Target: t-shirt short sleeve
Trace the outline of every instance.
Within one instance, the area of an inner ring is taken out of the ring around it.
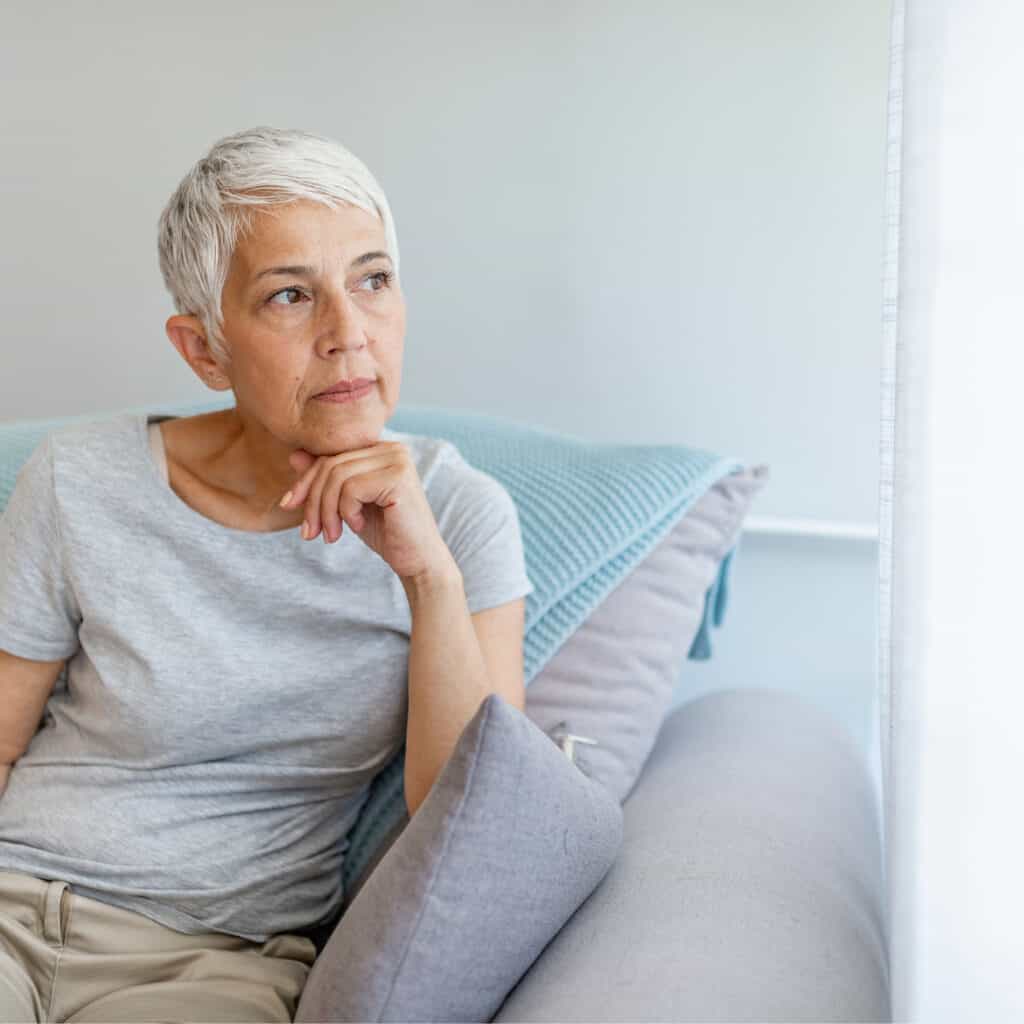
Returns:
[[[78,630],[82,618],[67,578],[55,490],[52,441],[48,435],[38,445],[17,474],[14,488],[0,518],[0,649],[19,657],[37,660],[69,659],[79,648]]]
[[[494,477],[468,463],[454,446],[449,446],[442,470],[444,497],[438,518],[439,528],[461,572],[468,606],[471,613],[509,602],[533,592],[534,587],[527,574],[517,506],[504,485]]]

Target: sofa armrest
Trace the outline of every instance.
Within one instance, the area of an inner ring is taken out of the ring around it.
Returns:
[[[874,792],[867,769],[848,736],[824,712],[797,695],[775,690],[735,689],[704,695],[674,710],[666,719],[644,771],[624,804],[625,828],[623,850],[606,877],[539,956],[492,1020],[531,1021],[890,1020],[881,843]]]

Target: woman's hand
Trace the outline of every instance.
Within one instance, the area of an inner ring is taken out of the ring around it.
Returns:
[[[305,503],[304,539],[313,540],[323,530],[325,543],[333,543],[341,537],[344,523],[389,565],[401,579],[448,571],[455,562],[439,531],[410,453],[401,442],[381,441],[371,446],[333,455],[316,456],[301,448],[291,453],[289,460],[300,476],[292,490],[280,501],[281,508],[293,508]]]

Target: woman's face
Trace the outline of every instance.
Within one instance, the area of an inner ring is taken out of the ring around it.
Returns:
[[[332,454],[375,444],[399,399],[405,328],[405,303],[386,250],[383,224],[377,217],[347,203],[334,210],[318,202],[302,200],[256,210],[251,231],[235,247],[222,295],[224,334],[232,361],[225,369],[241,413],[254,418],[274,436],[316,454]],[[313,397],[339,381],[369,377],[375,381],[367,396],[340,404]]]

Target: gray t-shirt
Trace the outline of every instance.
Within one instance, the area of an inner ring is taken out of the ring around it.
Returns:
[[[69,881],[73,891],[132,910],[184,933],[225,932],[255,941],[325,922],[342,906],[341,867],[349,832],[368,796],[370,782],[405,742],[411,613],[401,582],[390,566],[347,528],[335,544],[302,540],[298,527],[269,533],[238,530],[217,523],[187,505],[162,479],[146,434],[148,415],[129,413],[54,430],[24,463],[0,523],[0,648],[22,658],[68,661],[48,701],[42,726],[14,766],[0,804],[0,868]],[[525,567],[517,508],[502,483],[467,462],[450,441],[384,429],[380,439],[404,442],[412,454],[440,532],[460,568],[471,613],[532,593]]]

